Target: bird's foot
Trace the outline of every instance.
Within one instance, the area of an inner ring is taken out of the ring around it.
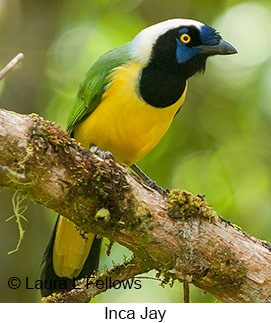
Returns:
[[[169,194],[170,190],[168,188],[164,188],[156,184],[156,182],[152,180],[151,179],[149,183],[146,183],[147,185],[157,191],[161,194],[163,195],[167,195],[168,192]]]
[[[114,157],[112,153],[108,151],[104,151],[97,147],[98,146],[92,145],[90,148],[90,152],[99,156],[100,158],[105,159],[113,159],[114,161]]]
[[[150,187],[159,192],[160,194],[165,195],[168,193],[169,193],[169,189],[165,188],[160,187],[162,186],[157,185],[155,181],[154,181],[150,178],[135,164],[134,163],[131,167],[135,172],[144,182],[146,184]]]

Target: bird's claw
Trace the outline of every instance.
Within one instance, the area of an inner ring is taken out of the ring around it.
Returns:
[[[160,193],[162,195],[166,195],[171,191],[167,188],[162,188],[161,186],[157,185],[155,181],[152,181],[148,183],[148,187],[149,186]]]
[[[114,161],[114,157],[113,154],[109,151],[104,151],[97,147],[98,146],[92,145],[90,148],[90,152],[97,155],[101,158],[105,160],[106,159],[113,159]]]
[[[133,170],[144,182],[146,184],[150,187],[157,191],[162,195],[167,195],[165,194],[169,193],[169,189],[160,187],[161,186],[157,185],[155,181],[154,181],[149,177],[135,164],[134,164],[130,166]]]

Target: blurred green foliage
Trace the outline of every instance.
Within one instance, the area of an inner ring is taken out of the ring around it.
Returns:
[[[91,0],[76,1],[72,0],[0,0],[0,66],[4,66],[20,50],[25,54],[24,66],[18,71],[10,73],[0,86],[0,99],[1,107],[23,113],[35,112],[64,126],[79,84],[85,73],[98,56],[110,49],[130,40],[144,27],[168,18],[181,17],[200,20],[217,28],[225,38],[239,50],[239,54],[231,57],[210,58],[204,76],[197,76],[190,80],[188,95],[185,103],[170,129],[157,147],[138,164],[161,185],[169,188],[178,187],[197,193],[204,193],[208,200],[223,217],[241,226],[245,231],[262,239],[271,240],[270,164],[271,74],[270,51],[271,47],[269,1],[205,0]],[[17,245],[18,229],[14,222],[5,223],[5,219],[12,215],[11,200],[12,193],[3,189],[0,193],[1,208],[0,245],[1,268],[0,266],[0,302],[39,302],[39,291],[23,289],[12,290],[7,287],[8,277],[16,276],[24,280],[27,275],[32,281],[39,279],[40,263],[56,217],[53,213],[40,206],[30,204],[25,214],[28,220],[24,225],[26,232],[19,251],[11,255],[6,254]],[[158,281],[142,279],[142,289],[129,291],[112,290],[97,297],[94,302],[182,302],[182,287],[178,282],[172,287],[161,288]],[[124,254],[129,255],[130,251],[114,244],[111,257],[103,255],[100,265],[112,266],[112,261],[121,262]],[[192,287],[191,298],[193,302],[215,302],[212,297]]]

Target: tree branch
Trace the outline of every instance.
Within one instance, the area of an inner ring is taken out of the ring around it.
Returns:
[[[0,82],[6,75],[6,74],[15,68],[20,64],[24,57],[23,53],[19,53],[0,71]]]
[[[87,278],[77,281],[76,287],[70,291],[65,292],[61,293],[54,293],[47,297],[43,298],[43,302],[50,303],[55,303],[70,302],[68,303],[88,302],[94,297],[119,284],[124,281],[130,279],[134,279],[136,275],[140,274],[145,272],[145,269],[138,265],[136,260],[133,258],[132,260],[124,262],[123,264],[115,266],[115,267],[109,270],[105,270],[102,274]]]
[[[271,302],[271,246],[267,243],[250,236],[218,216],[202,195],[194,195],[186,191],[174,190],[166,197],[146,186],[126,168],[112,160],[103,160],[81,147],[58,126],[35,115],[21,115],[1,109],[0,116],[0,186],[7,186],[18,190],[30,200],[40,203],[67,217],[85,231],[101,235],[119,243],[133,251],[136,261],[136,271],[121,276],[125,279],[132,277],[137,273],[155,269],[162,273],[167,279],[173,278],[187,281],[208,292],[223,302]],[[92,296],[90,291],[87,297]]]

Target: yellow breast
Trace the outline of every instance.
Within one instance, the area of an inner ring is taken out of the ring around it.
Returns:
[[[170,106],[165,108],[155,108],[149,105],[139,98],[136,92],[138,76],[141,70],[141,66],[137,63],[129,63],[115,69],[112,75],[112,81],[110,85],[103,95],[101,102],[92,114],[80,124],[75,131],[75,138],[86,148],[93,144],[105,151],[110,151],[118,162],[128,165],[132,165],[142,158],[153,149],[163,136],[168,129],[172,121],[174,116],[184,101],[185,97],[186,89],[181,97],[177,102]]]

